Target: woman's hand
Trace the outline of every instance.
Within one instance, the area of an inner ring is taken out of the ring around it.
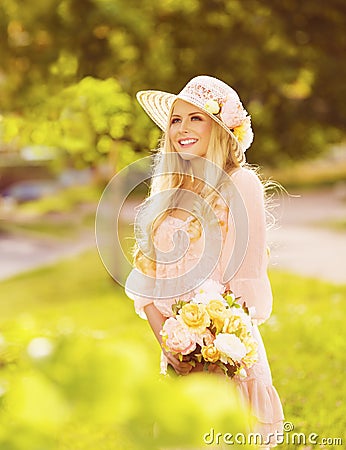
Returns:
[[[202,363],[196,362],[196,363],[195,367],[192,368],[192,372],[200,372],[205,371],[208,373],[212,373],[224,375],[224,373],[222,369],[216,364],[210,363],[207,368],[207,369],[204,368],[204,364]]]
[[[181,361],[171,353],[166,351],[163,348],[163,352],[167,359],[168,364],[170,364],[178,375],[188,375],[191,371],[193,369],[192,365],[187,362],[183,361]]]
[[[208,366],[208,371],[209,373],[213,373],[225,376],[224,372],[221,367],[216,364],[213,364],[213,363]]]

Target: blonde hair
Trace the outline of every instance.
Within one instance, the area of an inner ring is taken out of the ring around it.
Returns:
[[[160,142],[158,150],[154,157],[152,181],[148,196],[140,206],[135,225],[136,242],[133,250],[134,265],[143,272],[150,276],[154,276],[156,267],[155,258],[155,247],[153,241],[153,237],[158,227],[173,208],[177,208],[177,191],[181,188],[191,175],[192,171],[190,162],[182,158],[171,143],[167,129]],[[205,158],[213,164],[205,164],[204,179],[205,183],[200,195],[203,199],[202,207],[198,212],[195,208],[191,213],[193,217],[189,224],[189,233],[192,240],[200,238],[201,233],[201,226],[197,217],[203,217],[203,207],[214,207],[220,196],[220,189],[229,179],[229,175],[240,166],[234,154],[238,150],[239,142],[214,121],[212,121],[211,135]],[[245,165],[250,170],[257,171],[253,166]]]

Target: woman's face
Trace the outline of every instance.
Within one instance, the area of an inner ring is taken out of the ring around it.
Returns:
[[[205,156],[209,143],[213,120],[208,115],[198,108],[182,100],[178,99],[175,103],[173,109],[169,127],[169,137],[174,148],[184,160],[190,160],[196,157],[200,157]]]

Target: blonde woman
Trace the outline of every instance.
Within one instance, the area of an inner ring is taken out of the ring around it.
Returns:
[[[245,165],[245,152],[251,144],[253,137],[250,118],[235,91],[220,80],[207,76],[199,76],[192,79],[178,95],[157,91],[142,91],[137,94],[137,99],[147,113],[164,132],[160,148],[155,157],[150,195],[139,209],[135,225],[137,243],[134,257],[135,265],[126,282],[126,293],[133,300],[136,312],[143,318],[147,319],[162,349],[161,369],[164,374],[170,364],[177,374],[184,375],[203,369],[197,364],[194,368],[187,362],[181,361],[162,347],[161,328],[166,319],[173,315],[172,307],[178,300],[188,301],[206,280],[219,283],[233,292],[253,310],[253,325],[252,333],[258,344],[258,360],[247,372],[247,376],[233,378],[242,396],[249,404],[258,420],[257,430],[265,436],[269,433],[278,433],[282,432],[283,412],[279,397],[273,385],[265,350],[258,328],[271,314],[272,295],[267,273],[266,227],[263,185],[254,171]],[[210,365],[210,371],[217,370],[216,366]],[[271,439],[270,446],[275,445],[275,439]]]

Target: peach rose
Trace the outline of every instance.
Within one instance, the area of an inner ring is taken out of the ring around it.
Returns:
[[[197,342],[202,346],[205,345],[207,346],[213,343],[215,337],[211,332],[209,329],[206,329],[205,333],[201,336],[202,338],[201,342]]]
[[[172,353],[180,353],[185,356],[195,350],[196,346],[196,340],[194,334],[182,323],[176,319],[170,316],[165,322],[162,329],[161,334],[163,338],[162,340],[164,348]]]
[[[242,104],[237,96],[228,96],[223,104],[221,114],[221,118],[224,123],[228,128],[232,128],[237,127],[241,125],[245,119],[247,115],[247,113]]]

